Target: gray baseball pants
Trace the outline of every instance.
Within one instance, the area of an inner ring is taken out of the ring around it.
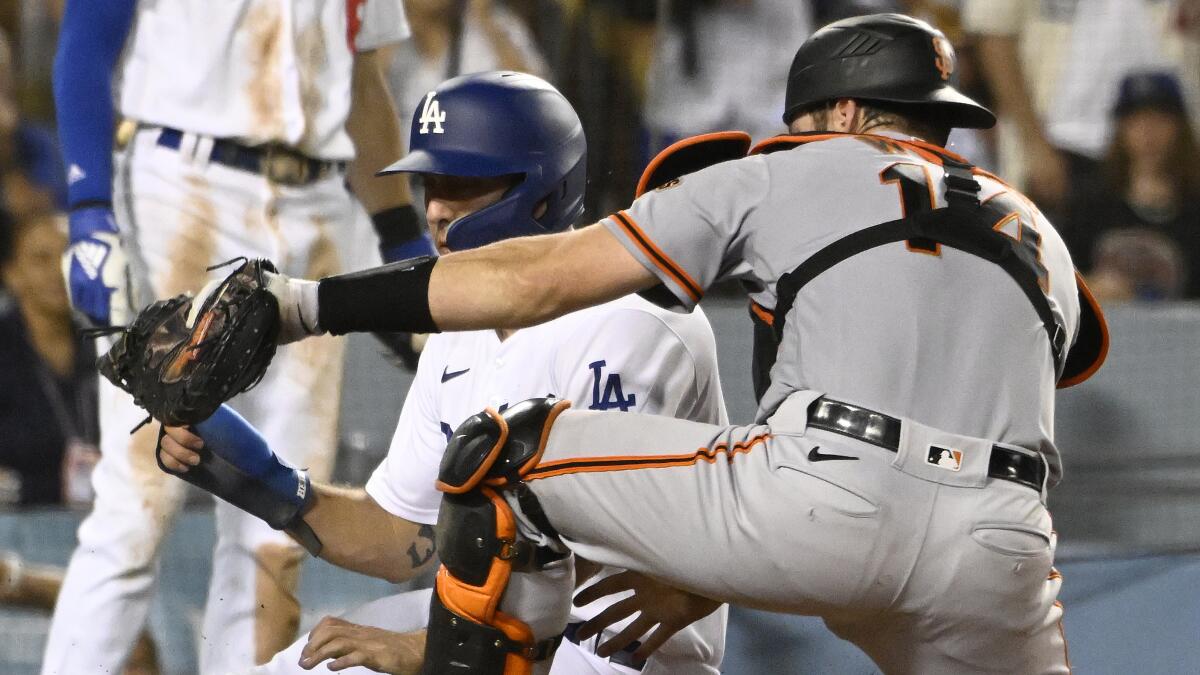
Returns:
[[[567,411],[555,421],[543,457],[526,479],[563,543],[577,554],[595,562],[638,571],[713,599],[772,611],[821,616],[834,633],[862,648],[886,673],[940,674],[983,673],[1069,673],[1058,593],[1062,578],[1052,566],[1055,541],[1042,490],[986,476],[991,441],[955,436],[905,420],[898,454],[836,433],[807,428],[807,406],[819,393],[798,391],[763,425],[722,427],[656,416]],[[960,468],[951,471],[927,461],[930,442],[964,449]],[[542,536],[523,523],[524,534],[535,540]]]

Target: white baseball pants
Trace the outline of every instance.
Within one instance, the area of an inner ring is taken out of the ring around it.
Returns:
[[[316,278],[343,270],[338,248],[360,231],[353,225],[360,212],[337,173],[303,187],[279,185],[253,173],[209,162],[212,140],[186,133],[178,151],[157,145],[157,128],[142,128],[117,158],[115,208],[137,286],[137,304],[199,289],[208,278],[229,273],[229,268],[206,273],[206,267],[240,256],[268,257],[287,275]],[[95,505],[79,530],[79,544],[72,557],[53,618],[42,671],[44,675],[119,672],[146,618],[154,585],[159,548],[181,504],[185,482],[159,471],[154,456],[158,424],[147,425],[131,437],[129,432],[145,415],[124,392],[101,380],[102,457],[94,473]],[[199,646],[202,673],[222,673],[260,663],[293,640],[300,616],[294,593],[304,552],[280,531],[218,500],[216,510],[218,542]],[[341,340],[325,337],[282,348],[263,381],[232,404],[262,432],[277,453],[296,466],[307,467],[317,480],[327,477],[335,449],[343,347]]]

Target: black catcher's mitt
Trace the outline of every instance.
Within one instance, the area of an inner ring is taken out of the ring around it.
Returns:
[[[130,326],[123,329],[111,349],[98,359],[98,368],[106,378],[132,395],[136,404],[146,409],[152,417],[169,426],[185,426],[208,419],[220,404],[260,382],[275,353],[279,322],[278,300],[267,290],[264,272],[277,272],[269,260],[246,260],[200,301],[200,310],[193,312],[193,298],[187,294],[155,302],[141,311]]]

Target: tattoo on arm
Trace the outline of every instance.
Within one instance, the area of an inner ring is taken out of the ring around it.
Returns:
[[[421,550],[418,549],[418,542],[413,542],[410,546],[407,552],[411,559],[413,569],[420,567],[431,559],[435,552],[436,544],[434,538],[434,530],[433,526],[426,524],[422,524],[419,529],[417,535],[419,539],[427,540],[428,544]]]

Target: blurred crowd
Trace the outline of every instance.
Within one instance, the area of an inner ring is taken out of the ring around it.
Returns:
[[[405,130],[426,91],[455,74],[502,68],[536,73],[553,81],[579,109],[590,140],[588,218],[597,218],[628,202],[642,167],[656,151],[685,136],[722,129],[746,129],[757,141],[783,131],[780,115],[790,57],[809,33],[830,21],[860,13],[899,11],[925,18],[945,31],[958,50],[960,85],[993,108],[1003,121],[995,130],[953,134],[949,147],[1024,188],[1056,223],[1096,295],[1109,302],[1200,298],[1200,39],[1200,0],[589,0],[406,0],[413,38],[394,51],[391,84]],[[88,472],[96,453],[94,350],[67,301],[58,263],[65,240],[62,215],[66,178],[54,138],[50,75],[63,0],[0,0],[0,506],[87,502]]]

